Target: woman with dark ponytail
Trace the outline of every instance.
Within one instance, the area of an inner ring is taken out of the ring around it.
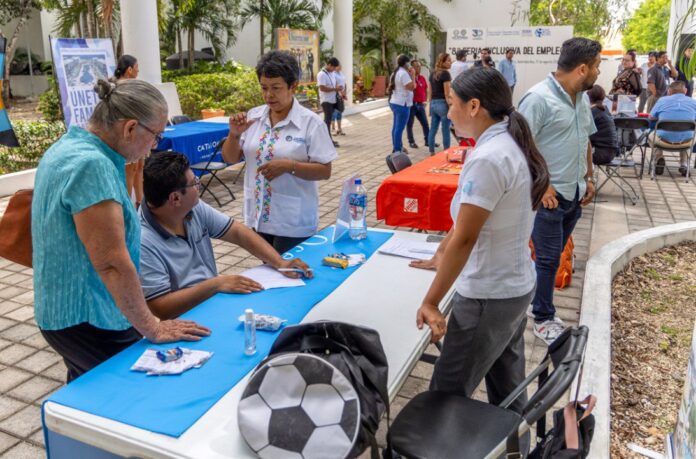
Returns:
[[[415,72],[409,65],[410,59],[407,55],[399,55],[397,59],[397,68],[390,77],[389,88],[389,104],[394,116],[392,132],[393,152],[399,152],[403,151],[403,132],[407,125],[413,100],[413,93],[415,86],[414,78]]]
[[[526,324],[526,310],[534,295],[536,275],[532,262],[528,242],[533,228],[534,214],[550,181],[545,162],[536,147],[526,121],[513,107],[511,91],[504,77],[497,70],[486,68],[473,68],[461,74],[452,82],[450,94],[451,106],[448,115],[458,133],[476,140],[476,147],[466,156],[457,191],[451,203],[451,214],[455,223],[432,260],[411,263],[415,267],[437,270],[437,274],[417,314],[417,325],[420,329],[426,323],[431,329],[433,343],[446,335],[441,355],[436,363],[430,389],[463,393],[469,397],[485,376],[489,403],[498,404],[525,378],[524,332]],[[453,283],[456,289],[451,317],[446,329],[444,318],[438,307]],[[527,397],[519,397],[510,407],[520,412]]]
[[[128,79],[133,79],[137,78],[139,71],[137,59],[131,55],[124,54],[119,58],[116,69],[114,75],[115,80]]]

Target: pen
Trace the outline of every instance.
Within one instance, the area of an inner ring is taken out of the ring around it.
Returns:
[[[408,251],[412,253],[429,254],[435,254],[436,251],[435,250],[423,249],[408,249]]]
[[[277,271],[282,272],[294,272],[298,273],[303,274],[306,272],[299,268],[278,268]],[[312,269],[308,267],[307,272],[312,272]]]

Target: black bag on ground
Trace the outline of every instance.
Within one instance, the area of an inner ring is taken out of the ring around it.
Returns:
[[[562,408],[554,412],[553,417],[553,427],[547,434],[545,431],[544,423],[541,423],[541,431],[538,423],[537,426],[537,438],[542,438],[538,441],[534,450],[529,454],[528,459],[583,459],[588,456],[595,426],[595,420],[592,414],[582,419],[585,412],[584,408],[579,406],[576,410],[576,419],[581,419],[577,428],[578,434],[578,449],[571,449],[567,448],[565,431],[566,427],[566,422],[564,416],[564,409]]]
[[[278,336],[267,358],[260,363],[252,374],[239,403],[238,416],[240,431],[250,448],[260,456],[266,458],[284,457],[289,453],[299,453],[306,459],[314,457],[356,457],[371,445],[373,458],[378,454],[375,437],[381,417],[388,408],[389,402],[387,388],[388,364],[378,333],[373,329],[340,322],[321,321],[287,327]]]

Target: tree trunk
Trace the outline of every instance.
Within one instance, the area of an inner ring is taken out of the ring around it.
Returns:
[[[387,41],[382,27],[380,25],[380,37],[381,45],[380,47],[382,64],[383,70],[387,72],[387,75],[389,75],[389,64],[387,60]]]
[[[182,32],[181,27],[177,27],[177,40],[179,60],[179,68],[180,70],[184,68],[184,57],[183,53]]]
[[[193,70],[194,56],[194,38],[195,28],[189,28],[188,33],[188,68],[191,72]]]
[[[27,17],[31,7],[31,0],[20,0],[20,12],[19,19],[13,34],[6,44],[5,55],[5,65],[3,78],[2,97],[7,107],[10,103],[10,64],[14,58],[15,50],[20,31],[22,30],[27,21]]]
[[[94,5],[92,0],[86,0],[87,11],[86,12],[86,22],[88,38],[96,38],[96,33],[94,25],[94,16],[95,18]]]

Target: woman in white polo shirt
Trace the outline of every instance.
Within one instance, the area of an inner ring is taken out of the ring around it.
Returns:
[[[451,85],[450,96],[452,103],[448,115],[458,133],[476,140],[476,148],[466,156],[457,191],[451,203],[451,214],[455,223],[432,260],[412,263],[415,267],[437,269],[437,274],[417,314],[417,325],[420,329],[425,322],[431,329],[433,343],[446,334],[441,355],[436,363],[430,389],[463,393],[469,397],[485,376],[489,403],[499,404],[525,377],[524,334],[526,319],[525,312],[533,297],[536,277],[528,244],[534,221],[534,211],[539,205],[549,182],[546,165],[535,145],[526,120],[512,107],[512,95],[505,79],[496,69],[476,68],[462,73]],[[447,326],[438,306],[453,283],[456,289],[451,317]],[[520,397],[511,407],[519,411],[527,399]]]
[[[407,125],[413,100],[413,91],[415,87],[413,69],[409,67],[410,58],[405,55],[399,55],[397,59],[397,69],[391,74],[389,86],[391,91],[389,102],[390,107],[394,114],[392,133],[393,152],[399,152],[403,150],[403,132]]]
[[[315,234],[318,226],[318,189],[316,181],[329,179],[331,172],[331,163],[337,156],[326,125],[318,115],[302,106],[294,97],[300,71],[297,61],[290,53],[283,51],[271,51],[262,56],[257,65],[256,70],[266,104],[229,117],[230,132],[222,150],[223,157],[227,163],[237,163],[242,157],[247,162],[244,185],[244,214],[245,224],[254,229],[281,254]]]

